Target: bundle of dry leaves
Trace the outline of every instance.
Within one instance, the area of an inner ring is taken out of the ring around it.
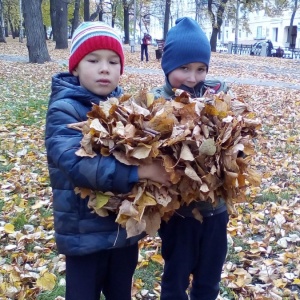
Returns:
[[[115,211],[118,215],[116,221],[126,228],[128,237],[136,235],[144,231],[153,236],[160,226],[161,219],[168,220],[175,210],[182,205],[187,205],[193,201],[209,201],[214,204],[221,196],[225,201],[230,212],[234,212],[234,203],[246,201],[247,188],[251,186],[259,186],[261,179],[260,175],[250,163],[255,151],[253,140],[261,124],[259,120],[244,100],[228,94],[220,93],[215,95],[207,94],[201,98],[191,98],[187,92],[177,89],[175,92],[176,98],[170,101],[160,98],[153,102],[153,95],[142,90],[136,98],[125,94],[119,99],[113,98],[94,106],[88,114],[88,122],[72,124],[68,126],[82,131],[84,136],[81,143],[81,147],[76,153],[77,155],[93,157],[100,152],[103,156],[114,155],[116,159],[125,164],[132,165],[150,164],[155,160],[162,160],[166,171],[170,173],[172,187],[165,187],[158,183],[147,180],[136,184],[130,194],[124,195],[115,195],[109,192],[94,191],[77,187],[76,191],[84,198],[89,197],[89,207],[101,216],[107,216],[108,210]],[[201,221],[201,214],[195,209],[195,217]]]

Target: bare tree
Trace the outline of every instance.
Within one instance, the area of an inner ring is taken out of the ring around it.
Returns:
[[[164,39],[166,39],[167,33],[169,29],[170,12],[171,8],[171,0],[166,0],[165,7],[165,11],[164,26],[164,30],[163,35]]]
[[[295,27],[295,30],[296,32],[294,32],[294,25],[293,27],[294,18],[298,8],[298,0],[294,0],[294,3],[292,5],[292,13],[290,21],[288,36],[288,39],[289,45],[291,48],[295,48],[296,38],[297,34],[297,27]]]
[[[44,31],[44,27],[43,23],[41,6],[42,0],[27,0],[22,2],[22,9],[24,17],[25,29],[27,40],[27,46],[29,54],[29,63],[43,63],[51,60],[48,51],[45,38]]]
[[[223,20],[223,16],[225,9],[228,0],[221,0],[218,4],[216,11],[213,10],[213,2],[212,0],[208,0],[208,10],[211,21],[212,27],[212,33],[210,41],[212,51],[216,52],[216,46],[218,34],[222,25]]]
[[[89,4],[90,6],[90,1],[88,0],[84,0],[84,21],[89,21],[90,19],[90,9]]]
[[[0,0],[0,42],[2,43],[6,43],[5,32],[4,22],[3,15],[3,4],[2,0]]]
[[[129,38],[130,40],[129,33],[129,21],[130,9],[133,4],[133,1],[131,0],[122,0],[123,7],[124,21],[124,42],[125,44],[129,44]]]
[[[71,36],[73,36],[73,33],[78,26],[79,24],[79,14],[80,4],[81,0],[75,0],[74,6],[74,10],[72,22]]]
[[[52,30],[50,35],[50,39],[52,34],[53,37],[53,40],[56,41],[57,26],[56,21],[56,0],[50,0],[50,14],[51,26]]]
[[[56,0],[56,45],[55,49],[67,49],[68,47],[68,0]]]

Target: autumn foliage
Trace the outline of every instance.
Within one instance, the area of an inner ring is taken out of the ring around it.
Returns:
[[[70,127],[82,130],[84,135],[81,146],[76,155],[94,157],[98,151],[104,156],[111,155],[124,164],[131,165],[151,164],[153,160],[162,160],[164,167],[170,175],[172,184],[170,188],[149,180],[143,180],[136,184],[130,194],[124,195],[115,195],[109,192],[93,191],[77,187],[76,191],[84,198],[89,197],[89,206],[101,216],[106,216],[109,210],[115,211],[118,215],[116,221],[126,228],[128,237],[139,234],[144,231],[152,236],[159,228],[161,219],[166,220],[182,205],[187,205],[194,201],[210,201],[214,206],[220,197],[224,198],[230,212],[234,212],[234,203],[245,202],[247,187],[251,185],[256,186],[260,184],[260,176],[251,165],[251,156],[256,154],[252,140],[260,127],[260,121],[243,100],[223,93],[215,94],[207,94],[202,98],[192,99],[188,93],[181,90],[175,90],[175,100],[168,101],[161,97],[153,102],[153,94],[143,91],[137,96],[124,95],[120,99],[112,98],[93,106],[92,110],[88,114],[88,121],[82,124],[71,124]],[[201,221],[202,217],[196,208],[193,215]]]

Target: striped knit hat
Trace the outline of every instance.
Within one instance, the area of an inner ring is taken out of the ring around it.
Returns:
[[[88,54],[94,51],[103,49],[110,50],[114,51],[120,58],[121,66],[121,74],[123,73],[124,63],[124,55],[123,51],[122,42],[117,32],[111,27],[103,22],[96,21],[98,22],[84,22],[74,31],[73,36],[71,41],[71,45],[69,63],[69,71],[72,72],[77,66],[82,59]]]

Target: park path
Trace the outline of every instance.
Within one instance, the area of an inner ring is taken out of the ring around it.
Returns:
[[[219,76],[214,78],[224,81],[229,84],[236,84],[247,85],[266,86],[271,87],[286,88],[291,89],[300,90],[300,85],[287,82],[271,80],[264,79],[264,80],[253,78],[245,78],[230,76]],[[163,71],[160,69],[154,69],[138,68],[127,66],[125,66],[125,72],[133,74],[135,73],[140,74],[159,75],[163,75]],[[0,55],[0,60],[15,62],[24,62],[24,63],[28,62],[28,57],[26,56],[4,55]],[[68,64],[68,60],[56,60],[57,63],[62,64]],[[208,75],[207,79],[213,78]],[[300,71],[300,66],[299,69]]]

